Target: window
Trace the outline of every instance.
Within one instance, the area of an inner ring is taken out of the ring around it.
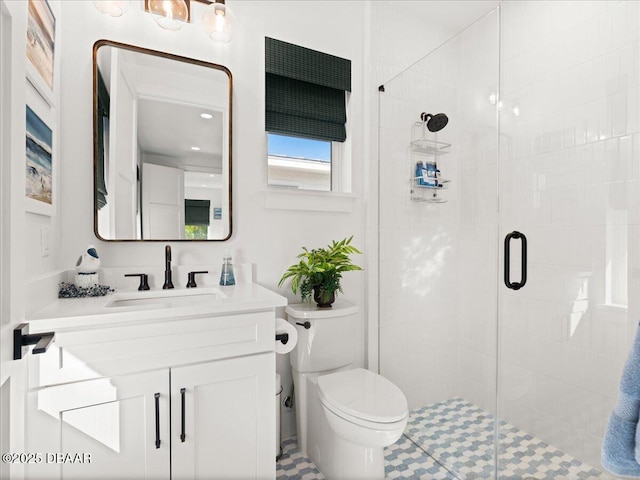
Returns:
[[[209,200],[185,199],[185,239],[190,240],[204,240],[208,239],[210,220],[210,206],[211,202]]]
[[[265,38],[265,126],[268,142],[268,185],[296,189],[331,191],[339,176],[340,144],[346,140],[347,104],[347,92],[351,92],[351,62],[345,59],[270,38]]]
[[[332,142],[327,141],[273,134],[268,134],[268,185],[273,186],[297,189],[332,191]]]

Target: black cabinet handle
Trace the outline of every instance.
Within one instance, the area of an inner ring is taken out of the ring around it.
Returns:
[[[527,241],[526,237],[522,232],[514,231],[506,235],[504,243],[504,282],[507,288],[514,290],[518,290],[526,285],[527,277]],[[510,282],[510,243],[512,239],[520,239],[522,244],[521,267],[521,278],[520,282]]]
[[[156,436],[155,441],[155,445],[156,449],[159,449],[161,444],[160,435],[160,418],[159,405],[160,393],[154,393],[155,405],[155,432]]]
[[[185,395],[186,389],[181,387],[180,391],[181,397],[181,434],[180,436],[181,442],[185,442],[186,435],[185,432]]]

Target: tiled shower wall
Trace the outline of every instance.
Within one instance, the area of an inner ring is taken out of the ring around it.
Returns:
[[[616,395],[620,373],[640,316],[639,234],[640,208],[640,85],[639,68],[640,2],[596,1],[505,2],[502,6],[500,152],[500,238],[515,228],[529,237],[529,283],[516,293],[501,286],[500,325],[500,417],[586,462],[598,467],[603,432]]]
[[[413,123],[419,120],[421,112],[436,113],[445,111],[452,120],[437,138],[442,141],[454,143],[459,126],[456,104],[456,64],[453,60],[459,45],[455,41],[438,50],[413,68],[385,85],[385,91],[380,100],[380,220],[379,231],[380,287],[380,372],[403,389],[412,408],[453,395],[456,390],[457,362],[455,345],[457,316],[455,287],[458,277],[458,223],[459,211],[457,178],[458,144],[439,163],[443,175],[452,180],[452,188],[442,195],[448,199],[448,203],[433,205],[411,201],[409,189],[410,179],[414,172],[416,158],[411,157],[409,148]]]
[[[377,92],[379,86],[384,84],[421,58],[452,35],[432,23],[428,14],[420,16],[402,9],[397,0],[381,0],[368,3],[369,9],[370,27],[366,44],[370,46],[369,56],[372,66],[369,79],[370,91]],[[379,299],[378,278],[379,221],[378,214],[379,186],[378,145],[378,95],[371,95],[369,107],[372,117],[369,133],[369,147],[371,161],[366,163],[366,175],[370,182],[366,185],[367,241],[365,247],[368,254],[365,269],[368,298],[367,313],[368,322],[367,365],[371,370],[379,370]],[[406,135],[408,126],[395,125]]]
[[[497,87],[497,12],[493,12],[385,85],[385,90],[380,99],[380,227],[380,368],[382,373],[402,388],[412,408],[458,396],[468,391],[469,397],[491,411],[494,404],[482,381],[495,379],[496,296],[495,292],[496,248],[490,249],[497,230],[495,175],[497,135],[495,107],[485,100]],[[447,114],[450,120],[445,129],[438,133],[437,140],[453,144],[448,153],[437,161],[444,178],[451,180],[450,188],[440,193],[447,203],[434,204],[412,201],[408,190],[417,158],[409,150],[413,123],[418,121],[421,112]],[[461,316],[468,314],[473,321],[463,323]],[[484,373],[489,368],[493,376]],[[462,355],[466,348],[470,355]]]

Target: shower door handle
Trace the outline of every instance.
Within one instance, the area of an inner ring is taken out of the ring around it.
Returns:
[[[526,237],[522,232],[514,231],[506,235],[504,243],[504,282],[507,288],[514,290],[518,290],[526,285],[527,277],[527,241]],[[512,239],[520,239],[522,244],[521,265],[521,278],[520,282],[510,282],[510,243]]]

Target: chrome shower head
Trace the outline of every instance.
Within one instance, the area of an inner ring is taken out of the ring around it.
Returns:
[[[448,117],[444,113],[440,113],[433,115],[422,112],[420,116],[421,120],[426,123],[428,130],[432,132],[437,132],[443,129],[447,125],[448,121]]]

